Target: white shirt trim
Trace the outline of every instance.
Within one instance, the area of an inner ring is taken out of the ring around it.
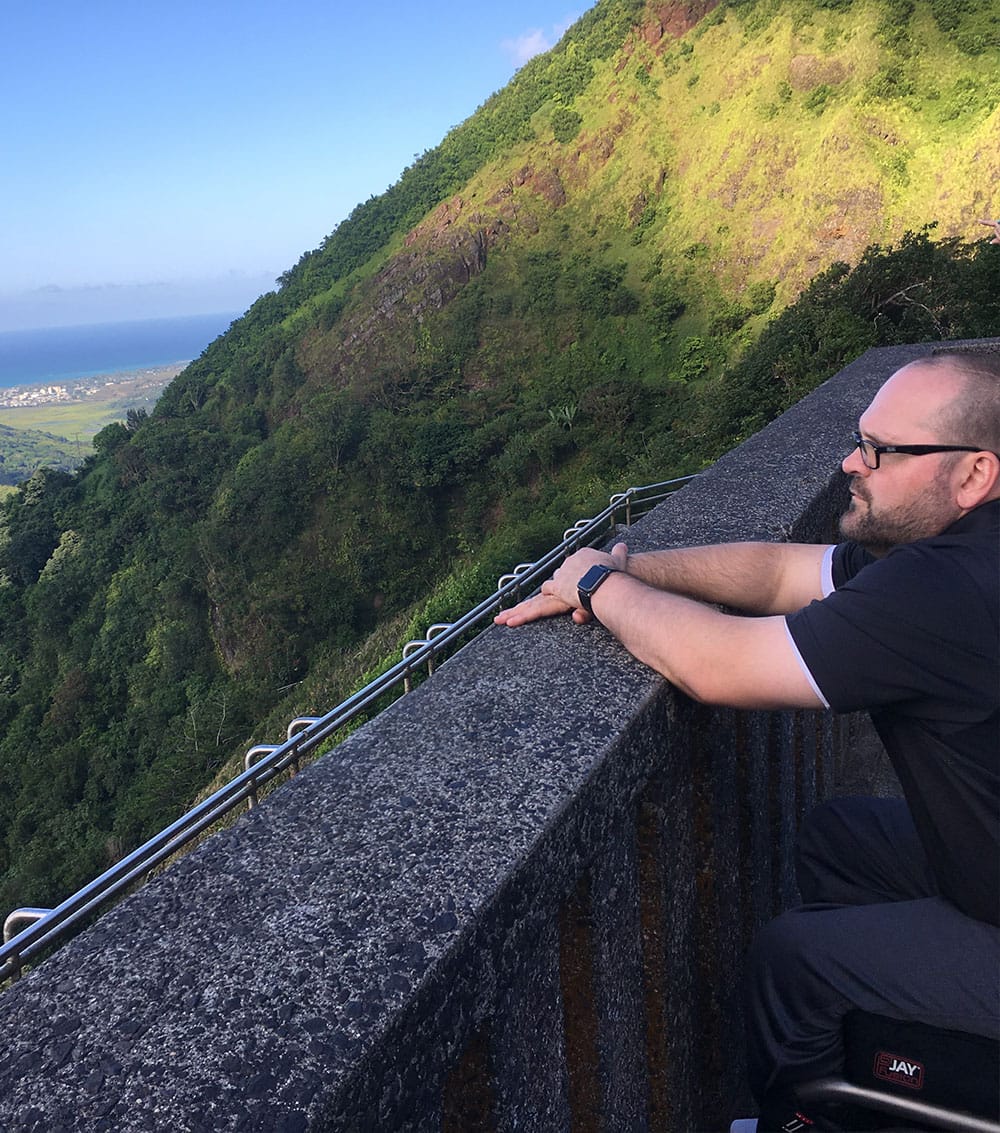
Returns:
[[[796,659],[800,667],[807,679],[812,689],[822,704],[824,708],[829,709],[830,705],[817,684],[812,674],[801,655],[788,627],[787,618],[784,622],[785,632]]]
[[[833,557],[835,547],[831,545],[827,547],[821,565],[821,591],[824,598],[833,593],[835,589],[832,573]]]

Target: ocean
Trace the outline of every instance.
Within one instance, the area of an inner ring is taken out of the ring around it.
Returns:
[[[235,312],[93,325],[0,332],[0,388],[40,384],[95,375],[145,369],[194,359],[239,316]]]

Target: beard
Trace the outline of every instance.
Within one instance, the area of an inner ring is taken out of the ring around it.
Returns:
[[[961,511],[955,503],[950,490],[947,470],[943,470],[922,495],[916,499],[885,511],[878,511],[863,479],[859,477],[852,477],[851,484],[852,498],[848,509],[840,518],[839,524],[841,536],[860,544],[877,557],[882,557],[895,547],[939,534],[960,517]]]

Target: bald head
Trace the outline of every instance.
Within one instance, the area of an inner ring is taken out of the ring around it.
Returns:
[[[956,366],[929,358],[917,360],[898,369],[879,389],[861,418],[862,431],[883,443],[900,444],[966,444],[965,436],[974,426],[964,421],[969,395],[970,379]],[[963,424],[962,437],[953,436],[953,427],[959,418]],[[976,448],[984,442],[976,441]]]
[[[966,379],[954,368],[920,359],[901,367],[878,390],[862,420],[875,418],[881,431],[893,441],[908,443],[952,443],[939,434],[939,430],[949,424],[956,404],[962,398]]]
[[[929,380],[938,385],[942,397],[928,422],[932,425],[942,443],[969,445],[1000,454],[1000,351],[940,353],[917,361],[903,370],[919,368]]]

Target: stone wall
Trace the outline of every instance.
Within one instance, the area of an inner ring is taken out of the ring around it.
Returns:
[[[790,851],[803,812],[843,782],[863,788],[885,772],[882,758],[857,720],[807,712],[753,713],[695,706],[634,660],[596,623],[581,628],[563,619],[514,630],[493,627],[424,683],[237,822],[160,875],[0,996],[0,1127],[6,1130],[247,1130],[426,1131],[719,1130],[747,1101],[741,1073],[739,975],[744,947],[757,926],[795,898]],[[887,375],[921,349],[872,350],[634,526],[627,539],[633,550],[734,539],[830,539],[846,493],[838,465],[861,410]]]

